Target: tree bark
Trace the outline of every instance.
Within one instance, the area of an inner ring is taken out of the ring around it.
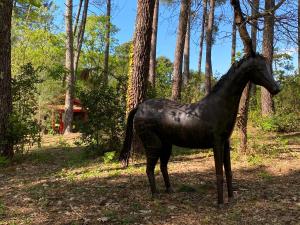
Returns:
[[[187,28],[185,37],[184,52],[184,56],[183,63],[184,61],[183,68],[183,84],[186,85],[188,81],[190,76],[189,73],[190,67],[189,69],[190,59],[190,33],[191,15],[191,5],[189,5],[188,11]]]
[[[181,6],[180,11],[178,28],[175,53],[174,66],[173,74],[172,91],[172,99],[176,101],[176,100],[180,100],[181,96],[182,75],[182,68],[183,54],[185,38],[187,28],[188,12],[189,7],[190,3],[190,0],[181,0]]]
[[[237,127],[239,131],[240,135],[240,149],[243,153],[247,151],[247,129],[248,115],[250,96],[250,92],[251,86],[250,81],[246,86],[243,92],[240,100],[238,117],[237,120]],[[252,47],[254,52],[256,52],[256,48],[257,44],[256,45],[257,35],[257,21],[252,24],[255,24],[251,27],[251,31]],[[253,0],[252,3],[253,3],[252,14],[253,16],[258,11],[259,7],[259,0]]]
[[[232,31],[232,38],[231,53],[231,64],[233,64],[235,62],[236,58],[236,33],[237,29],[235,21],[235,16],[233,15]]]
[[[8,135],[9,122],[9,118],[12,112],[12,104],[11,81],[11,21],[13,4],[13,0],[5,0],[0,3],[0,108],[0,155],[8,158],[12,158],[14,153],[13,150],[13,146]]]
[[[80,0],[79,2],[78,9],[75,20],[74,29],[73,34],[75,35],[77,31],[79,20],[79,19],[81,12],[83,1],[84,0]]]
[[[74,87],[74,61],[73,40],[72,19],[72,9],[73,7],[72,0],[66,0],[65,27],[66,25],[66,55],[65,64],[67,76],[66,77],[66,86],[65,107],[64,129],[64,134],[68,134],[68,133],[72,132],[73,110]]]
[[[265,20],[264,24],[263,41],[263,54],[264,56],[267,60],[272,71],[273,52],[274,28],[274,13],[270,15],[265,16],[264,20]],[[261,87],[261,100],[262,116],[270,116],[275,113],[274,112],[274,103],[272,99],[272,96],[265,88]],[[274,0],[265,0],[265,9],[266,11],[271,9],[274,8],[275,2]]]
[[[84,5],[81,22],[79,28],[78,33],[76,36],[76,47],[74,53],[74,72],[75,74],[77,73],[79,60],[80,55],[83,41],[85,30],[86,22],[87,18],[87,14],[88,10],[89,0],[85,0]],[[74,83],[75,81],[75,75],[74,76]],[[73,35],[75,35],[74,33]]]
[[[300,74],[300,0],[298,0],[298,74]]]
[[[110,40],[110,26],[111,18],[110,20],[111,14],[111,0],[106,0],[107,2],[107,8],[106,15],[107,19],[106,26],[106,34],[104,58],[104,72],[103,81],[104,85],[106,85],[108,84],[108,80],[109,64],[109,58]]]
[[[155,2],[152,0],[139,0],[138,2],[135,33],[134,41],[133,60],[132,83],[132,100],[133,106],[129,108],[136,107],[139,103],[143,102],[146,95],[147,83],[149,72],[150,57],[151,43],[152,27],[154,8]]]
[[[155,0],[155,5],[153,18],[152,29],[151,46],[150,61],[149,78],[148,80],[151,86],[154,87],[155,87],[156,69],[156,55],[157,37],[158,24],[159,10],[159,0]]]
[[[201,76],[201,72],[202,62],[203,46],[205,30],[206,23],[207,9],[207,0],[203,0],[203,12],[201,28],[200,45],[199,57],[198,66],[198,71],[200,78]]]
[[[205,75],[205,92],[207,96],[211,91],[211,87],[212,67],[211,57],[212,47],[212,37],[214,22],[214,16],[215,4],[215,0],[210,0],[210,8],[209,12],[207,28],[206,29],[206,56]]]

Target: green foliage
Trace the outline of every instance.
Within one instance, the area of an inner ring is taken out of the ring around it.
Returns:
[[[80,130],[83,134],[83,138],[84,142],[88,144],[89,148],[101,154],[108,151],[120,149],[121,142],[120,144],[121,139],[124,125],[124,111],[125,113],[124,107],[119,100],[120,100],[116,90],[110,87],[104,87],[94,89],[85,91],[80,94],[80,98],[84,107],[88,113],[88,120],[84,123],[82,125]]]
[[[105,164],[113,162],[116,158],[116,152],[114,151],[112,152],[108,152],[104,153],[103,160]]]
[[[41,140],[39,135],[40,127],[36,118],[35,118],[37,111],[37,95],[38,93],[36,85],[41,82],[37,76],[37,70],[35,70],[30,63],[20,67],[20,73],[13,80],[12,86],[13,96],[13,112],[10,118],[10,124],[8,133],[11,140],[10,140],[14,145],[15,151],[18,153],[24,153],[25,150],[31,148],[35,143],[39,144]]]
[[[155,97],[158,98],[169,98],[171,95],[172,89],[172,81],[173,63],[167,58],[162,56],[157,58],[156,67],[156,78],[155,93]]]
[[[0,168],[5,166],[9,164],[9,159],[6,157],[0,156]],[[0,214],[1,216],[1,212]]]
[[[190,78],[187,84],[183,87],[182,94],[182,102],[190,103],[198,101],[204,96],[204,90],[202,85],[204,80],[204,77],[200,77],[198,73],[193,71],[190,71]]]

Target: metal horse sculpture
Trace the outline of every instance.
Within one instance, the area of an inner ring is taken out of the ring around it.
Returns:
[[[199,102],[191,104],[182,104],[172,101],[164,99],[153,99],[147,100],[139,105],[129,113],[127,125],[126,136],[123,148],[120,154],[120,160],[128,163],[133,135],[133,128],[141,140],[145,149],[147,160],[147,166],[146,171],[149,181],[152,194],[157,193],[154,174],[154,168],[159,158],[160,160],[160,167],[164,180],[167,192],[172,192],[167,167],[173,145],[190,148],[201,148],[199,149],[213,148],[217,182],[218,204],[223,204],[223,164],[225,171],[229,199],[233,197],[229,139],[233,130],[237,115],[240,98],[244,88],[249,81],[266,88],[273,96],[279,92],[279,87],[270,72],[270,67],[263,56],[257,55],[247,57],[232,65],[229,70],[214,87],[211,93]]]

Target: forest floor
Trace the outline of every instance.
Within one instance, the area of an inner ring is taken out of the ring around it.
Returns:
[[[279,135],[254,133],[250,136],[250,148],[254,152],[244,155],[232,150],[232,163],[234,180],[235,200],[227,204],[220,210],[216,204],[216,190],[213,157],[211,151],[202,152],[195,150],[189,152],[183,149],[175,149],[174,153],[169,164],[169,172],[175,193],[171,194],[164,193],[163,180],[158,168],[156,172],[157,183],[161,193],[157,199],[152,199],[149,190],[144,161],[137,162],[124,169],[116,162],[103,162],[103,158],[99,157],[95,159],[86,156],[84,148],[74,146],[73,142],[79,138],[76,134],[68,137],[48,136],[43,137],[42,148],[31,151],[25,157],[17,159],[12,164],[0,167],[0,224],[18,225],[23,224],[39,224],[43,225],[68,224],[72,225],[83,224],[214,224],[300,224],[300,133],[284,134]],[[225,187],[224,196],[228,196]]]

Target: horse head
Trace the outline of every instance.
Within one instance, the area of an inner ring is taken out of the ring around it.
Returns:
[[[253,72],[250,73],[250,81],[257,85],[259,85],[264,87],[273,95],[275,95],[280,92],[280,88],[279,84],[275,81],[273,75],[272,77],[271,67],[269,63],[267,62],[266,58],[262,56],[257,54],[257,55],[251,57],[251,60],[253,60]]]

